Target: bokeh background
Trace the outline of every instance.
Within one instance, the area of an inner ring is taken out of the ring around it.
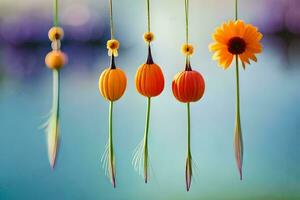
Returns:
[[[233,154],[233,137],[235,102],[235,85],[234,68],[224,71],[213,62],[207,47],[211,40],[211,33],[222,22],[233,18],[234,9],[233,0],[190,0],[190,37],[197,50],[191,61],[194,68],[202,73],[206,81],[206,93],[202,100],[191,105],[192,123],[192,151],[199,168],[189,193],[185,192],[186,118],[186,106],[176,101],[171,92],[171,82],[174,75],[184,67],[184,59],[180,52],[180,47],[184,40],[184,0],[152,0],[152,29],[156,36],[153,46],[154,59],[163,69],[166,80],[166,86],[163,94],[152,101],[150,132],[150,153],[152,170],[149,184],[145,185],[142,178],[134,171],[131,162],[133,150],[142,138],[145,123],[146,99],[136,92],[134,86],[134,76],[138,66],[146,60],[147,49],[141,36],[146,29],[146,12],[145,1],[131,0],[114,0],[115,34],[122,44],[116,63],[126,71],[128,78],[128,87],[124,97],[114,105],[114,136],[117,164],[117,188],[113,189],[104,174],[100,161],[107,140],[108,130],[108,103],[98,93],[98,76],[109,63],[105,43],[109,37],[108,0],[68,0],[60,1],[60,21],[65,30],[63,49],[69,55],[69,64],[62,69],[61,100],[61,131],[62,141],[56,168],[54,172],[49,168],[44,131],[38,128],[45,120],[51,105],[52,81],[52,73],[44,66],[44,57],[50,49],[47,32],[52,23],[52,0],[28,0],[17,1],[0,0],[0,199],[55,199],[59,200],[100,199],[172,199],[241,200],[248,199],[281,200],[300,199],[300,108],[299,104],[300,100],[300,0],[240,0],[239,14],[240,18],[259,27],[264,35],[263,41],[264,51],[258,58],[259,62],[248,66],[246,71],[241,70],[241,113],[245,148],[244,171],[244,180],[240,183]]]

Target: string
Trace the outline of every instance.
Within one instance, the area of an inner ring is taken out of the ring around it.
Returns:
[[[110,14],[110,29],[111,39],[114,39],[114,34],[113,19],[113,9],[112,0],[109,0]]]
[[[53,22],[54,26],[58,26],[58,0],[54,0],[53,3]]]
[[[189,44],[189,0],[185,0],[185,13],[186,29],[186,44]],[[186,57],[186,65],[189,65],[187,66],[191,65],[189,64],[190,62],[188,54]]]
[[[235,0],[235,20],[238,20],[238,0]]]
[[[147,29],[149,33],[151,30],[151,24],[150,19],[151,21],[150,16],[150,0],[147,0]]]
[[[189,18],[188,20],[189,14],[189,0],[185,0],[185,13],[186,27],[186,44],[190,43],[189,42]]]

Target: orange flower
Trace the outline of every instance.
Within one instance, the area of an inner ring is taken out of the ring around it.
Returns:
[[[227,23],[223,23],[220,27],[218,27],[212,37],[215,42],[209,45],[210,51],[215,52],[213,56],[213,60],[218,60],[218,64],[225,69],[229,67],[232,62],[234,55],[238,56],[242,63],[244,68],[246,63],[250,65],[250,59],[256,62],[257,60],[255,54],[262,52],[262,46],[260,42],[263,36],[256,27],[251,24],[245,24],[242,20],[232,21],[232,20]]]
[[[190,56],[194,53],[194,49],[193,45],[189,44],[186,44],[186,43],[182,45],[181,50],[182,54],[186,56]]]
[[[110,39],[112,40],[108,40],[107,43],[108,55],[110,56],[114,55],[113,56],[117,57],[118,55],[118,50],[120,45],[119,41],[115,39]]]

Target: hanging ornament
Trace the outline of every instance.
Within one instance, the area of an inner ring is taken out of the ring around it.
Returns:
[[[136,149],[132,162],[135,170],[142,174],[142,168],[144,172],[144,180],[147,184],[149,174],[148,170],[149,166],[149,159],[148,150],[149,152],[148,143],[148,139],[150,118],[150,114],[151,98],[160,95],[164,88],[164,78],[163,73],[159,65],[155,64],[152,57],[151,50],[151,43],[154,39],[154,35],[151,31],[150,26],[150,0],[146,0],[147,4],[147,17],[148,25],[147,23],[148,28],[147,32],[143,36],[146,43],[148,47],[148,55],[146,63],[141,65],[136,72],[135,81],[136,88],[139,93],[147,98],[147,105],[146,122],[145,127],[144,136],[142,140]]]
[[[47,54],[45,58],[45,62],[47,67],[53,71],[53,96],[52,107],[50,112],[50,116],[45,125],[45,131],[47,136],[48,152],[48,156],[51,168],[54,168],[59,147],[60,134],[59,125],[59,111],[60,81],[60,69],[66,64],[67,60],[67,56],[60,49],[61,45],[61,41],[64,35],[64,32],[62,28],[58,26],[58,0],[54,0],[54,26],[48,31],[48,36],[51,42],[52,51]]]
[[[240,100],[239,77],[239,60],[240,60],[244,69],[246,68],[246,64],[250,64],[250,59],[256,62],[257,60],[255,54],[262,53],[262,46],[260,42],[263,36],[258,30],[259,29],[251,24],[247,24],[242,21],[238,19],[238,11],[237,0],[235,0],[235,21],[231,20],[228,22],[223,23],[220,27],[218,27],[212,37],[214,41],[209,47],[210,51],[214,52],[213,59],[218,61],[218,64],[225,69],[229,67],[235,57],[236,69],[236,114],[235,118],[234,141],[234,149],[237,166],[239,172],[240,180],[242,180],[243,150],[243,141],[241,125],[240,112]]]
[[[173,94],[177,100],[183,103],[187,103],[187,118],[188,116],[187,135],[188,139],[187,146],[186,169],[186,188],[188,192],[190,189],[193,171],[192,163],[191,144],[191,128],[190,123],[191,125],[190,110],[190,103],[195,102],[201,99],[204,93],[205,87],[205,83],[202,75],[198,72],[192,69],[190,62],[190,58],[194,52],[194,48],[189,42],[189,19],[188,21],[189,13],[189,0],[185,0],[185,6],[186,28],[186,43],[182,45],[181,51],[186,58],[186,63],[185,70],[176,74],[173,80],[172,84],[172,88]]]
[[[99,90],[101,94],[104,98],[110,102],[109,113],[109,129],[108,142],[104,153],[101,160],[105,169],[105,173],[109,177],[113,187],[116,187],[116,167],[114,150],[113,143],[113,123],[112,125],[113,119],[113,103],[122,97],[124,93],[126,88],[127,80],[125,73],[120,68],[116,67],[115,59],[118,55],[119,41],[114,38],[113,15],[113,9],[112,0],[109,0],[110,12],[110,29],[111,39],[107,41],[108,54],[111,60],[110,66],[101,73],[99,80]]]

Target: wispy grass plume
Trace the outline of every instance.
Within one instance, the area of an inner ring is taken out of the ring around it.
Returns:
[[[45,132],[47,137],[48,153],[49,162],[51,167],[53,168],[55,167],[56,159],[58,153],[60,136],[59,125],[59,101],[60,81],[60,74],[59,70],[53,70],[53,94],[52,107],[50,112],[50,116],[45,125]]]

